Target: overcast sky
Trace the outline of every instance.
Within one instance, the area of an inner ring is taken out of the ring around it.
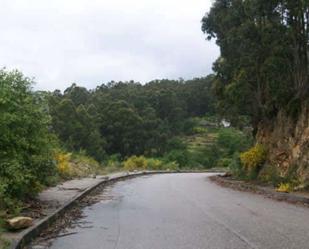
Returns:
[[[187,79],[206,75],[210,73],[213,61],[218,57],[219,50],[213,42],[205,41],[205,37],[201,31],[201,18],[210,8],[211,0],[48,0],[0,0],[1,4],[0,13],[0,67],[11,69],[17,68],[27,76],[35,78],[36,89],[45,90],[64,89],[74,82],[88,88],[93,88],[98,85],[113,80],[135,80],[143,83],[155,79],[165,78],[174,79],[183,78]]]

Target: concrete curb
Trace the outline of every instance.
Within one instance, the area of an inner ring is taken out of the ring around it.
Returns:
[[[286,193],[278,192],[273,189],[269,189],[269,188],[256,185],[248,183],[242,181],[238,181],[218,176],[213,176],[215,177],[210,177],[211,180],[220,186],[229,188],[240,191],[249,192],[250,192],[264,196],[268,198],[273,199],[279,201],[283,201],[289,203],[296,204],[300,204],[309,207],[309,198],[304,196],[297,195],[292,193]]]
[[[11,242],[9,249],[22,249],[27,245],[35,238],[45,229],[49,227],[56,219],[62,216],[62,215],[76,204],[76,202],[84,197],[92,191],[103,184],[107,184],[112,183],[117,181],[131,178],[144,175],[161,174],[184,173],[219,173],[223,172],[214,170],[212,171],[148,171],[129,173],[125,173],[122,175],[103,179],[97,183],[89,187],[75,197],[59,208],[54,212],[50,215],[47,216],[38,222],[33,226],[21,232],[20,238],[9,242]]]

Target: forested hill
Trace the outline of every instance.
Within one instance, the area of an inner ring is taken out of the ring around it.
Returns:
[[[214,97],[211,90],[213,76],[186,81],[182,80],[155,80],[144,85],[134,82],[112,82],[99,86],[92,91],[74,84],[62,93],[57,90],[52,93],[47,93],[53,129],[67,149],[74,151],[84,150],[89,155],[101,161],[108,155],[119,154],[122,158],[132,155],[161,156],[168,150],[168,141],[175,136],[192,130],[193,122],[188,118],[214,113]]]
[[[278,178],[288,179],[304,186],[309,184],[309,109],[308,105],[309,99],[309,5],[308,1],[296,0],[277,0],[273,1],[265,0],[215,0],[211,9],[202,20],[202,29],[209,39],[215,39],[221,50],[221,55],[215,63],[214,68],[216,74],[214,87],[221,111],[227,116],[249,115],[254,129],[257,141],[267,153],[267,161],[264,167],[259,166],[257,172],[263,179]]]

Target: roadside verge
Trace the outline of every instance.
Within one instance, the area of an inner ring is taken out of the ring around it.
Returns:
[[[295,193],[286,193],[278,192],[274,189],[269,187],[265,187],[250,183],[243,181],[232,179],[230,177],[218,176],[212,176],[211,175],[210,180],[223,187],[230,188],[234,190],[246,192],[250,192],[252,193],[261,195],[265,197],[279,201],[282,201],[287,202],[293,204],[299,204],[304,206],[309,207],[309,194]]]

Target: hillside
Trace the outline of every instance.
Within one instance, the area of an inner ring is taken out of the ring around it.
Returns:
[[[309,12],[308,1],[227,1],[215,0],[210,11],[205,15],[202,22],[202,29],[209,40],[214,39],[221,49],[221,55],[214,64],[215,75],[214,87],[220,111],[224,116],[229,118],[233,124],[237,125],[239,117],[243,115],[249,116],[256,142],[254,147],[240,157],[242,168],[235,174],[273,183],[277,186],[281,184],[290,184],[291,189],[308,188],[308,172],[309,168],[308,153],[309,136],[308,132],[309,68],[309,48],[308,44],[309,24],[308,20]]]

